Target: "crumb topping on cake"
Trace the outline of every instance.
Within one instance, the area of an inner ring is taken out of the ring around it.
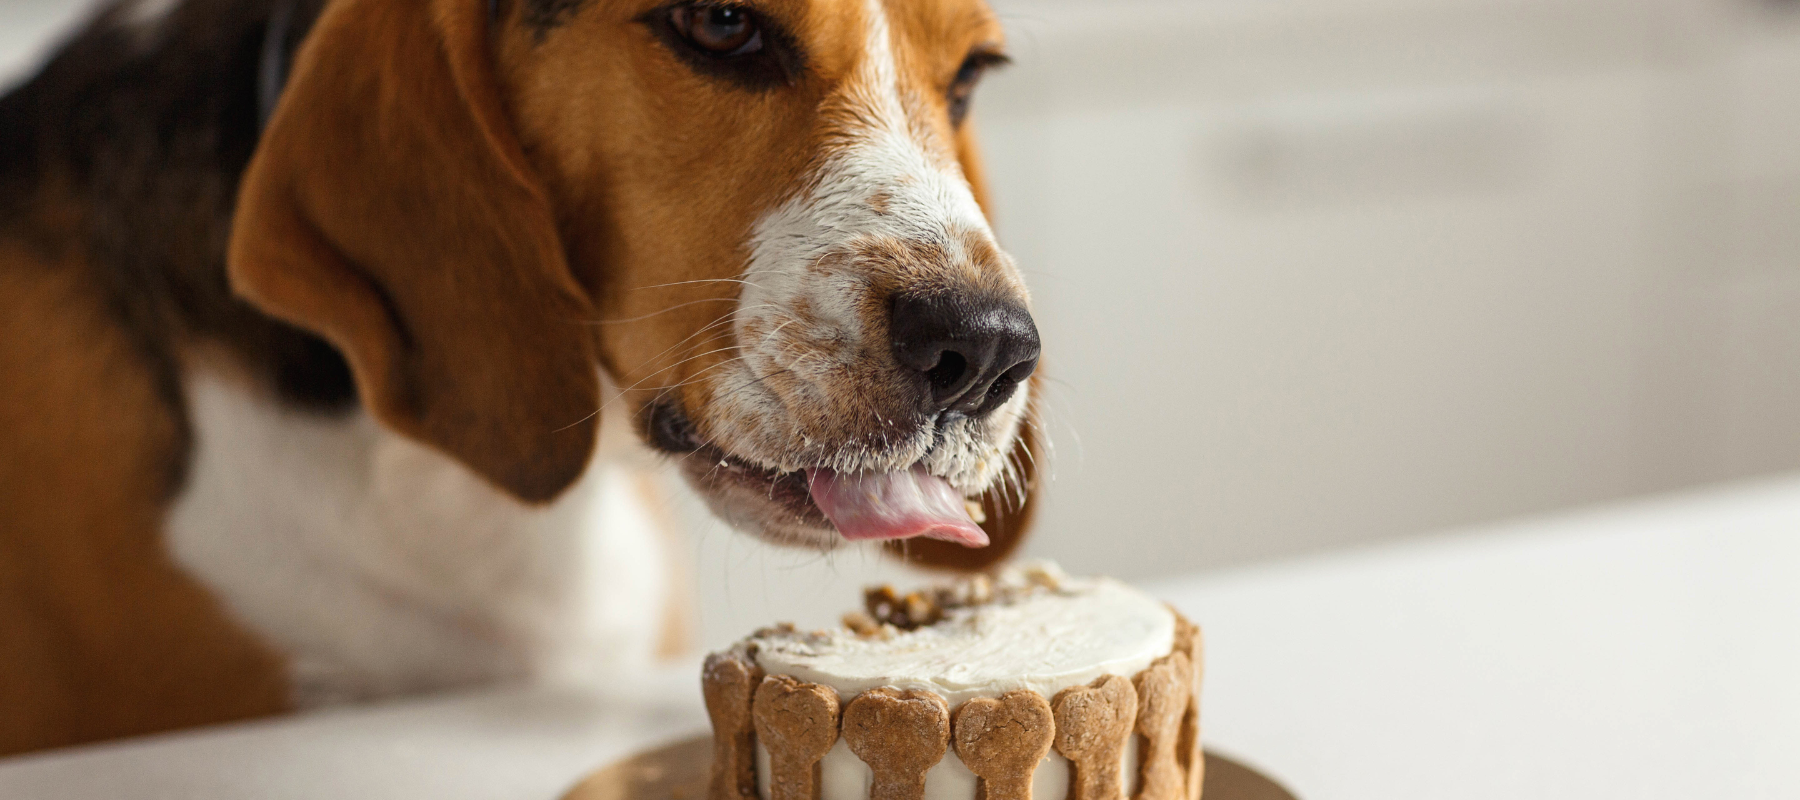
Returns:
[[[844,626],[860,636],[885,638],[893,633],[882,629],[889,627],[899,631],[909,631],[941,622],[947,612],[996,602],[1005,603],[1015,602],[1035,591],[1057,591],[1068,578],[1053,562],[1031,562],[1001,575],[999,583],[985,574],[977,574],[958,581],[901,596],[891,585],[869,587],[864,594],[865,610],[850,612],[843,617]]]

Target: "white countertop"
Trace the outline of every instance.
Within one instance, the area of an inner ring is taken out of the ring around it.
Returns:
[[[1345,800],[1575,798],[1800,798],[1800,477],[1218,575],[1193,576],[1148,585],[1202,623],[1208,639],[1206,713],[1208,742],[1283,779],[1304,798]],[[306,716],[0,761],[0,798],[109,798],[552,799],[586,771],[644,746],[704,730],[692,664],[609,696],[578,690],[514,690]]]
[[[1675,798],[1800,798],[1800,481],[1791,480],[1635,504],[1213,578],[1199,578],[1150,586],[1193,615],[1206,630],[1208,670],[1204,714],[1213,743],[1277,774],[1305,798],[1348,800]]]

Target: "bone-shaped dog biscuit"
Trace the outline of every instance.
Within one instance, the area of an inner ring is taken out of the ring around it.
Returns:
[[[761,669],[735,651],[709,655],[703,669],[703,696],[713,729],[713,757],[708,795],[709,800],[758,800],[755,767],[755,744],[752,711],[753,694],[762,677]]]
[[[1182,726],[1188,712],[1192,683],[1191,667],[1186,654],[1178,650],[1158,660],[1136,676],[1133,682],[1138,698],[1136,730],[1143,737],[1144,747],[1140,754],[1140,782],[1133,800],[1186,800],[1188,792],[1186,762],[1188,755],[1180,750]]]
[[[873,777],[868,800],[924,800],[926,772],[944,758],[950,737],[950,716],[944,700],[935,693],[884,687],[864,692],[845,706],[842,721],[842,735],[850,749],[872,769]]]
[[[1190,694],[1187,711],[1183,719],[1178,749],[1187,775],[1187,800],[1200,800],[1203,788],[1205,763],[1200,734],[1200,685],[1204,669],[1203,654],[1203,639],[1199,629],[1178,612],[1174,612],[1176,624],[1175,651],[1184,653],[1189,659],[1191,674]]]
[[[1125,791],[1122,761],[1136,721],[1137,699],[1131,680],[1117,675],[1106,675],[1085,686],[1071,687],[1058,693],[1052,703],[1056,729],[1055,748],[1072,763],[1071,800],[1123,800]]]
[[[1049,704],[1040,694],[1027,690],[1014,690],[995,698],[978,698],[967,701],[957,708],[953,720],[953,742],[959,760],[979,778],[977,800],[1031,800],[1031,782],[1036,766],[1049,753],[1055,733],[1053,714]]]
[[[838,733],[838,699],[835,691],[826,686],[800,682],[783,674],[763,678],[754,696],[753,713],[756,736],[768,752],[770,760],[770,800],[818,800],[819,762],[835,743]]]

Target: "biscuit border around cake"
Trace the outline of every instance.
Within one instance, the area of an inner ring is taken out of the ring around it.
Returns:
[[[1036,765],[1052,746],[1074,764],[1068,800],[1127,800],[1127,786],[1138,787],[1128,800],[1200,800],[1204,766],[1199,734],[1199,690],[1203,669],[1200,629],[1171,606],[1176,632],[1170,652],[1129,678],[1107,674],[1086,685],[1065,688],[1048,698],[1025,688],[995,698],[973,698],[951,709],[936,693],[882,686],[839,702],[836,690],[783,675],[763,674],[752,642],[709,656],[703,669],[703,692],[715,736],[708,800],[818,800],[818,761],[843,732],[847,715],[855,718],[850,744],[882,735],[883,759],[857,754],[876,773],[869,800],[923,800],[925,772],[952,751],[982,779],[984,800],[1027,800]],[[1134,737],[1142,738],[1137,776],[1119,775],[1119,754]],[[758,742],[769,752],[772,775],[769,798],[759,797],[756,756]],[[892,710],[893,731],[870,731],[870,702]],[[995,725],[993,714],[1018,715],[1011,725]],[[915,702],[907,707],[893,704],[901,698]],[[941,732],[932,714],[943,713]]]

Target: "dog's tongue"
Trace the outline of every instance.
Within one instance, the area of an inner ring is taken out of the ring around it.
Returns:
[[[990,543],[986,534],[971,518],[964,497],[944,480],[916,466],[906,471],[886,473],[840,473],[827,469],[807,469],[809,491],[814,502],[847,540],[877,540],[902,539],[920,536],[958,543],[968,547],[985,547]]]

